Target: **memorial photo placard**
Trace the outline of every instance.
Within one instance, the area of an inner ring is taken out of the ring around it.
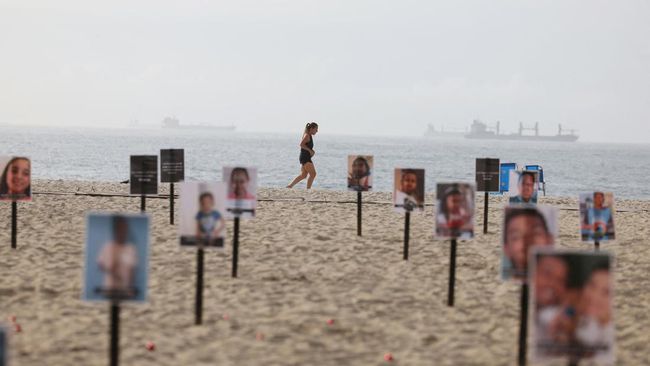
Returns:
[[[144,214],[109,213],[91,213],[87,215],[86,230],[85,265],[83,299],[89,301],[133,301],[142,302],[146,300],[147,294],[149,247],[149,239],[150,217]]]
[[[348,190],[353,191],[368,191],[372,190],[373,155],[348,155],[347,174],[347,182]]]
[[[614,197],[612,192],[593,192],[580,194],[579,198],[580,218],[581,238],[583,242],[593,242],[597,241],[601,242],[615,239],[614,216]]]
[[[584,363],[613,365],[615,361],[614,349],[615,335],[613,308],[613,260],[609,254],[600,252],[545,250],[538,249],[531,254],[530,284],[532,288],[531,297],[532,301],[533,357],[537,362],[555,358],[565,358],[575,365]]]
[[[393,202],[395,211],[400,212],[424,211],[425,187],[425,173],[424,169],[418,169],[396,168],[394,175],[394,181]]]
[[[536,206],[519,204],[507,206],[505,209],[502,233],[502,245],[501,278],[505,280],[513,280],[526,281],[528,272],[528,261],[530,253],[533,247],[551,247],[555,244],[559,229],[557,221],[558,213],[557,208],[549,206]]]
[[[519,171],[511,170],[509,179],[510,183],[509,188],[509,202],[519,204],[529,204],[533,205],[537,203],[539,186],[539,171],[531,171],[529,170]]]
[[[31,161],[26,157],[4,156],[0,156],[0,201],[31,201],[32,197],[31,184]]]
[[[470,239],[474,237],[474,220],[475,202],[474,198],[475,194],[473,185],[468,183],[438,183],[436,194],[437,199],[436,212],[436,236],[440,238],[447,238]]]
[[[223,167],[223,180],[227,185],[227,198],[225,210],[227,219],[237,217],[248,219],[254,217],[257,204],[257,168],[253,167],[247,167],[238,166],[234,167]]]
[[[179,215],[180,219],[179,231],[180,245],[183,246],[194,247],[199,246],[207,248],[223,248],[224,244],[226,228],[224,215],[226,200],[226,183],[220,182],[185,182],[180,184],[180,197],[181,203]]]

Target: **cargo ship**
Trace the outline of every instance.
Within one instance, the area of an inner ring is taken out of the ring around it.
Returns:
[[[535,123],[534,127],[524,127],[523,123],[520,121],[518,133],[503,134],[500,130],[500,122],[497,120],[495,128],[490,128],[487,124],[475,119],[470,127],[470,132],[465,134],[465,138],[472,139],[516,140],[529,141],[544,141],[567,142],[574,142],[578,140],[579,136],[575,134],[575,130],[564,130],[561,124],[558,125],[558,133],[555,135],[539,135],[539,122]],[[534,131],[534,134],[527,134],[523,131]]]
[[[447,129],[446,131],[444,126],[442,126],[438,129],[432,124],[428,124],[427,129],[424,134],[425,137],[430,138],[462,138],[466,133],[466,131],[451,130]]]
[[[222,125],[220,126],[208,124],[199,124],[185,125],[181,125],[178,119],[174,117],[165,117],[162,122],[162,128],[171,129],[202,129],[218,131],[231,132],[235,131],[236,127],[234,125],[224,126]]]

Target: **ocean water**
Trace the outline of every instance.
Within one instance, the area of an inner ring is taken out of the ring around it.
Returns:
[[[617,198],[649,199],[648,169],[650,165],[650,144],[630,144],[527,142],[522,141],[504,142],[480,140],[391,137],[329,135],[323,129],[314,138],[316,154],[313,159],[318,173],[313,188],[341,190],[346,189],[347,154],[370,154],[375,156],[374,191],[392,191],[394,167],[425,168],[427,192],[434,192],[436,182],[463,181],[474,182],[475,157],[497,157],[503,162],[543,165],[548,196],[576,196],[581,192],[596,190],[612,191]],[[71,179],[78,180],[121,181],[129,178],[129,156],[136,154],[158,154],[161,148],[185,148],[186,180],[220,180],[222,165],[246,165],[258,167],[260,185],[266,187],[284,187],[300,172],[298,159],[300,131],[295,134],[272,134],[185,130],[141,129],[27,128],[0,126],[0,155],[23,155],[32,158],[33,179]]]

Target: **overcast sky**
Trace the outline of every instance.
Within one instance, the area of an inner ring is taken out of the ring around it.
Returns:
[[[650,2],[646,0],[468,1],[351,0],[115,1],[56,1],[0,0],[0,123],[50,125],[126,125],[133,119],[145,124],[158,124],[167,115],[175,115],[184,123],[234,124],[242,131],[297,132],[308,119],[320,122],[321,133],[422,135],[428,124],[463,129],[476,117],[490,123],[500,119],[503,130],[515,131],[520,121],[531,124],[539,120],[542,133],[556,133],[558,123],[579,130],[582,140],[650,142]]]

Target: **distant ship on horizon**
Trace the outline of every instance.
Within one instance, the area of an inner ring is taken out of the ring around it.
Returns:
[[[507,140],[543,141],[568,142],[574,142],[578,140],[579,136],[575,134],[575,130],[568,130],[568,134],[564,133],[567,130],[563,130],[562,125],[558,124],[558,133],[555,135],[539,135],[539,124],[537,121],[534,127],[529,128],[525,127],[521,121],[519,124],[519,129],[518,133],[502,134],[500,130],[500,122],[496,121],[496,127],[492,130],[487,124],[475,119],[470,127],[470,132],[465,134],[465,138],[472,139],[484,139]],[[525,130],[530,130],[534,131],[534,135],[523,134]]]
[[[181,125],[179,119],[175,117],[168,117],[163,118],[162,124],[162,128],[171,129],[203,129],[214,130],[218,131],[231,132],[235,131],[236,127],[233,125],[224,125],[200,124],[185,125]]]
[[[435,138],[440,137],[440,138],[451,137],[463,137],[468,131],[454,130],[447,129],[446,131],[444,126],[441,126],[440,129],[436,129],[436,127],[430,123],[427,125],[427,129],[424,134],[425,137]]]

